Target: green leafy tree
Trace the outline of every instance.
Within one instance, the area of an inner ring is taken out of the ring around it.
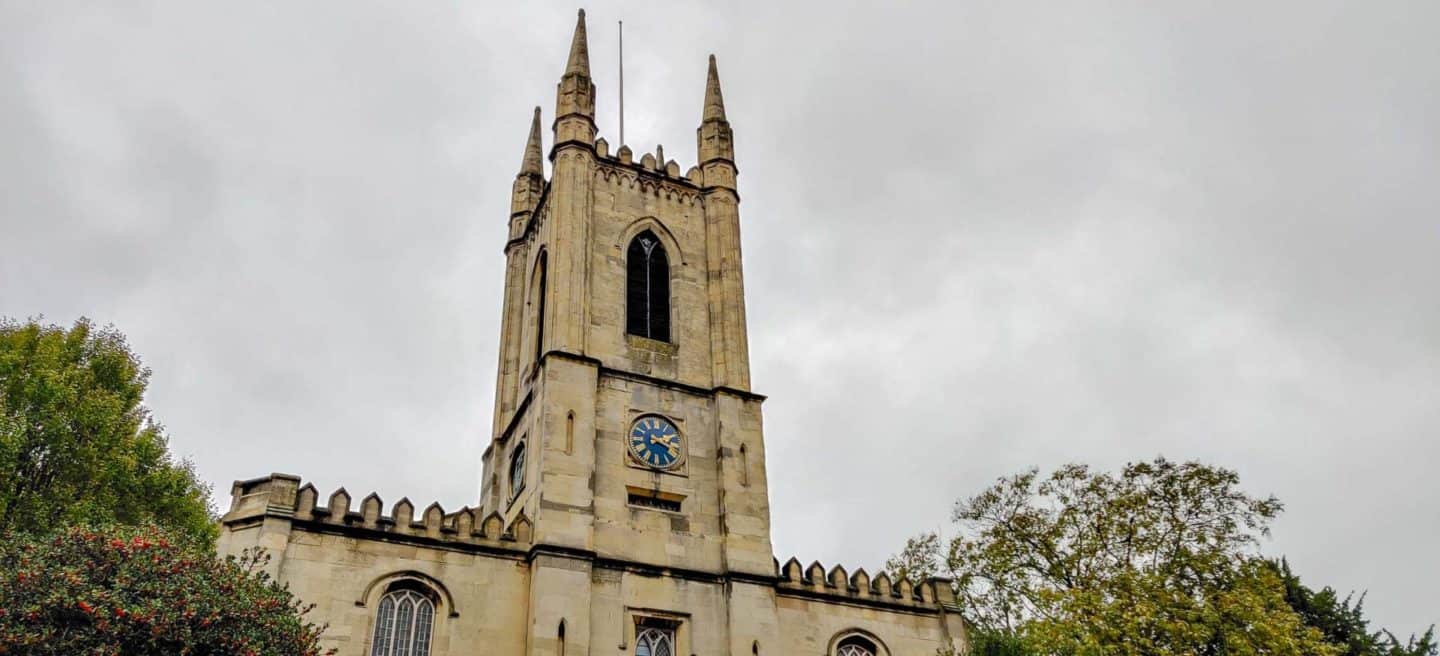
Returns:
[[[994,654],[1032,653],[1089,655],[1222,654],[1292,654],[1296,656],[1329,656],[1340,653],[1286,604],[1282,579],[1253,554],[1260,538],[1283,507],[1276,498],[1255,498],[1242,492],[1235,472],[1196,463],[1157,461],[1127,464],[1117,476],[1070,464],[1043,478],[1034,470],[1007,478],[956,506],[953,517],[959,530],[943,557],[973,626]],[[925,541],[910,542],[906,548],[924,548]],[[924,561],[912,553],[906,559]]]
[[[240,559],[219,560],[190,537],[153,527],[75,528],[49,536],[7,534],[0,541],[0,656],[68,656],[78,654],[129,656],[216,655],[253,656],[319,656],[321,627],[304,620],[309,609],[259,569],[268,559],[246,552]]]
[[[216,530],[209,509],[209,488],[198,479],[190,463],[173,459],[162,427],[153,421],[142,402],[150,374],[116,329],[96,328],[83,318],[70,328],[0,319],[0,531],[46,532],[81,521],[162,524],[212,543]]]
[[[913,583],[918,584],[934,576],[941,571],[941,541],[937,532],[927,532],[909,539],[902,550],[888,559],[884,568],[895,581],[908,577]]]
[[[1032,656],[1036,654],[1018,634],[1002,631],[977,626],[971,627],[968,633],[969,650],[967,656]]]
[[[1404,643],[1388,630],[1370,632],[1363,611],[1364,595],[1356,599],[1353,594],[1340,598],[1336,591],[1327,586],[1317,592],[1304,585],[1285,560],[1269,561],[1269,565],[1284,584],[1286,601],[1302,617],[1306,624],[1320,630],[1330,642],[1342,646],[1344,656],[1436,656],[1438,651],[1433,624],[1420,638],[1413,635]]]

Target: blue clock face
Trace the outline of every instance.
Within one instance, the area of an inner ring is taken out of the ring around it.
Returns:
[[[629,438],[629,447],[633,456],[641,462],[653,468],[666,469],[673,468],[680,462],[683,451],[682,437],[671,422],[661,417],[647,416],[640,419],[633,425]]]

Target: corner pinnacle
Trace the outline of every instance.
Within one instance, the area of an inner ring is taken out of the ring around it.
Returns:
[[[567,63],[565,75],[576,74],[588,78],[590,74],[588,52],[588,44],[585,19],[585,13],[582,8],[578,14],[577,22]]]
[[[711,54],[709,58],[709,64],[702,121],[718,120],[722,121],[726,120],[724,105],[718,74],[715,55]]]
[[[532,123],[526,144],[520,172],[521,175],[532,175],[543,176],[543,156],[541,148],[541,109],[537,105],[534,109]]]

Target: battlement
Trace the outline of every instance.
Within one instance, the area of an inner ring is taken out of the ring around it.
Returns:
[[[477,509],[466,507],[452,513],[446,513],[439,503],[432,503],[416,518],[414,505],[404,497],[392,505],[388,514],[382,512],[382,499],[373,492],[361,500],[357,509],[351,507],[352,496],[342,487],[329,495],[324,505],[318,505],[318,491],[311,483],[302,485],[299,477],[286,474],[272,474],[264,477],[234,483],[231,490],[232,502],[230,509],[221,519],[222,524],[232,527],[262,521],[266,517],[284,518],[296,522],[352,528],[423,540],[513,548],[531,543],[533,535],[533,523],[522,512],[506,525],[502,516],[494,512],[481,518]]]
[[[608,163],[650,173],[656,176],[669,179],[695,187],[700,187],[704,184],[702,170],[697,166],[692,166],[682,178],[679,165],[674,159],[665,160],[663,145],[657,145],[655,153],[645,153],[637,163],[634,159],[634,155],[630,147],[622,144],[614,154],[610,153],[608,141],[603,137],[598,137],[594,143],[595,153],[599,159]]]
[[[839,597],[859,601],[869,601],[927,609],[954,608],[956,601],[949,578],[932,577],[916,585],[908,579],[893,581],[884,571],[872,577],[862,568],[857,568],[852,575],[840,564],[827,570],[818,560],[804,567],[798,559],[792,557],[782,565],[776,560],[778,590],[795,592],[809,596]]]

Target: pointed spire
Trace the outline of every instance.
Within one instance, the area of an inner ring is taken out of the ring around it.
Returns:
[[[715,57],[710,54],[702,121],[697,133],[699,161],[704,172],[706,184],[710,186],[726,186],[733,188],[734,169],[733,136],[731,127],[726,117]],[[724,161],[727,172],[723,175],[717,172],[713,176],[706,164],[713,161]]]
[[[537,106],[534,110],[533,120],[525,148],[520,175],[528,175],[543,176],[543,171],[541,143],[541,108]]]
[[[590,75],[588,52],[588,45],[584,10],[580,8],[565,72],[566,75],[577,74],[586,77]]]
[[[555,115],[555,143],[557,147],[568,142],[578,142],[588,146],[594,143],[595,131],[594,124],[595,86],[590,76],[587,36],[584,11],[580,10],[565,70],[557,87],[557,99]]]
[[[722,121],[726,120],[724,105],[718,74],[715,55],[711,54],[709,58],[709,66],[705,94],[703,117],[704,121],[718,120]]]
[[[525,148],[521,167],[512,186],[512,197],[510,225],[510,239],[516,239],[523,235],[529,215],[535,210],[544,187],[544,174],[541,144],[541,108],[535,107],[533,117]]]

